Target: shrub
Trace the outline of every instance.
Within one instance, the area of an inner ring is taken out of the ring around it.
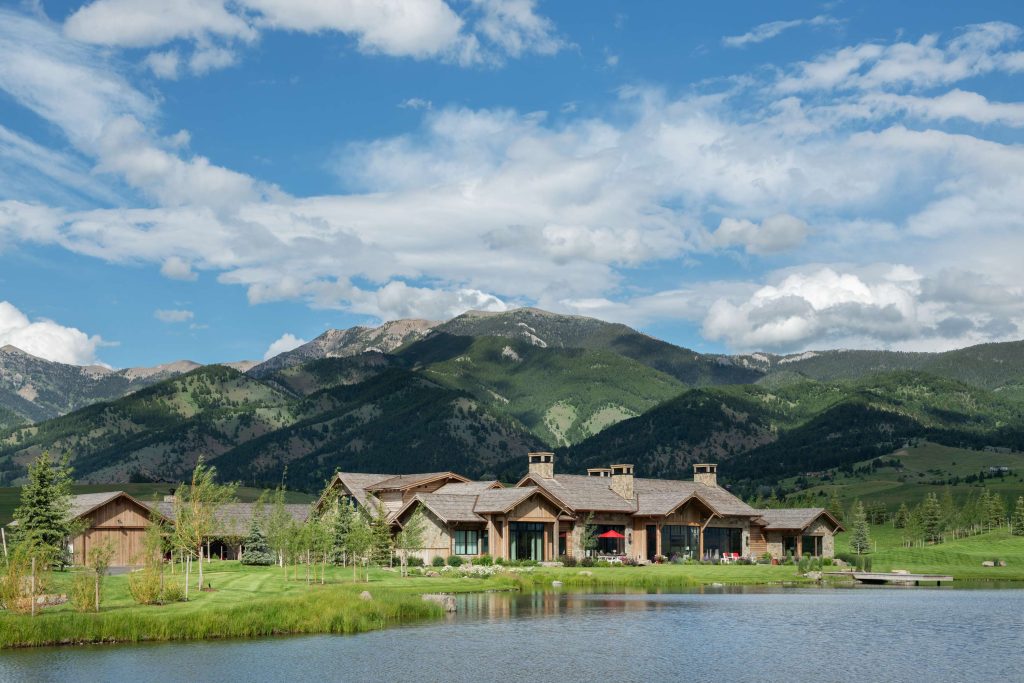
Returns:
[[[577,565],[577,561],[575,557],[565,556],[567,555],[563,555],[558,558],[564,567],[574,567]]]
[[[872,557],[864,557],[864,571],[868,572],[872,571]]]
[[[443,557],[439,556],[435,556],[432,560],[431,563],[433,567],[441,567],[445,565],[445,561]]]
[[[406,558],[406,563],[408,567],[420,567],[424,566],[424,560],[419,556],[410,556]]]
[[[632,557],[627,557],[622,560],[621,565],[624,566],[638,566],[639,562],[636,558]]]
[[[74,609],[79,612],[93,611],[95,608],[95,578],[91,572],[77,572],[74,576],[69,594],[69,601]]]
[[[801,573],[805,573],[809,571],[809,565],[810,563],[807,557],[801,557],[798,563],[798,571]]]
[[[827,566],[831,567],[834,563],[832,558],[825,558],[822,560],[823,566]]]
[[[162,597],[162,601],[166,603],[179,602],[184,599],[184,590],[183,586],[175,581],[170,581],[165,584]]]
[[[579,566],[586,567],[591,567],[595,566],[595,560],[591,557],[583,557],[579,562]]]
[[[129,575],[128,580],[129,591],[133,599],[136,603],[146,605],[155,604],[161,601],[161,582],[159,574],[148,570],[143,570]]]
[[[453,567],[459,567],[463,564],[463,560],[460,556],[456,555],[450,555],[447,559],[447,565]]]
[[[597,560],[594,564],[595,567],[610,567],[611,563],[609,561],[605,560]]]
[[[481,566],[491,566],[494,562],[493,558],[489,554],[484,554],[474,560],[472,564],[477,564]]]

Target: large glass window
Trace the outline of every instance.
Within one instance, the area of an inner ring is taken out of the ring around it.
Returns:
[[[662,529],[662,554],[671,559],[678,557],[696,559],[699,552],[699,527],[682,525],[664,525]]]
[[[454,551],[456,555],[474,555],[478,554],[478,548],[480,531],[476,530],[456,530],[454,533]]]
[[[510,553],[511,558],[517,560],[531,560],[542,561],[544,557],[544,523],[509,522],[509,531]]]
[[[806,535],[802,537],[802,555],[806,556],[819,557],[822,553],[822,537]]]
[[[707,527],[704,532],[704,555],[710,558],[721,557],[723,553],[736,553],[743,554],[742,541],[742,529],[736,528]]]

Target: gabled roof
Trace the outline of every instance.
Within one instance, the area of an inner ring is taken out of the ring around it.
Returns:
[[[439,479],[451,479],[461,482],[470,482],[467,478],[452,472],[451,471],[415,474],[391,475],[386,478],[364,487],[370,491],[403,490],[433,482]]]
[[[716,515],[723,516],[721,512],[701,496],[699,491],[687,492],[682,491],[667,493],[645,493],[637,494],[637,510],[633,515],[638,516],[668,516],[690,500],[698,500]]]
[[[634,478],[634,492],[642,497],[646,494],[661,494],[666,493],[695,495],[721,515],[728,516],[756,517],[759,512],[722,487],[692,481],[643,478]]]
[[[445,523],[462,522],[483,522],[483,518],[474,512],[474,506],[476,502],[476,495],[428,493],[419,493],[412,497],[394,516],[395,521],[399,519],[418,502],[428,509]]]
[[[153,504],[143,503],[124,491],[115,491],[86,494],[80,494],[72,497],[70,509],[71,519],[77,519],[121,497],[125,497],[137,505],[145,509],[156,512],[166,520],[170,519],[163,512],[154,508]]]
[[[478,495],[474,511],[482,513],[502,513],[507,512],[532,496],[538,493],[547,499],[557,507],[564,510],[568,507],[565,503],[549,492],[539,487],[530,486],[510,488],[490,489],[482,492]]]
[[[256,503],[225,503],[218,508],[216,519],[217,534],[229,537],[244,537],[249,533],[256,507]],[[285,504],[284,508],[294,521],[301,523],[305,522],[311,510],[310,506],[305,504]],[[163,515],[167,520],[173,522],[175,518],[174,503],[162,501],[147,506]],[[269,505],[263,509],[269,514]]]
[[[324,492],[314,506],[314,510],[319,510],[328,494],[341,483],[355,499],[359,506],[366,508],[377,505],[371,501],[372,497],[368,495],[367,488],[386,480],[392,478],[396,475],[387,474],[353,473],[337,472],[329,483]]]
[[[635,509],[634,501],[624,499],[609,487],[610,478],[560,474],[552,478],[546,478],[528,473],[516,486],[536,485],[564,503],[570,509],[580,511],[603,511],[632,513]]]
[[[432,493],[439,494],[471,494],[475,495],[485,490],[492,489],[503,488],[503,485],[497,480],[489,480],[487,481],[478,481],[456,482],[446,484]]]
[[[824,514],[839,532],[845,529],[833,515],[823,508],[790,508],[788,509],[764,509],[756,511],[764,521],[766,530],[804,530]]]

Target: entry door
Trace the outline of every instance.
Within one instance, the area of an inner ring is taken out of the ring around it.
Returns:
[[[657,553],[657,529],[656,525],[646,525],[646,542],[647,558],[653,561]]]

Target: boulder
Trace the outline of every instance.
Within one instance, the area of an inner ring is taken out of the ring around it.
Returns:
[[[552,582],[552,586],[555,587],[559,587],[563,586],[563,582],[558,580],[553,580]]]
[[[1007,565],[1006,561],[1001,560],[998,562],[998,566],[1001,567],[1006,567]]]
[[[365,601],[372,600],[372,596],[370,592],[364,590],[360,594],[360,599]]]
[[[822,577],[822,572],[818,571],[812,571],[805,574],[804,573],[804,577],[808,578],[815,581],[821,581]]]
[[[992,561],[983,561],[980,566],[987,567],[994,567],[995,563]]]
[[[430,570],[425,573],[425,576],[430,577],[438,577],[441,575],[436,571]]]
[[[579,575],[584,576],[593,576],[593,572],[587,570],[583,570],[583,571],[578,572]]]
[[[447,613],[452,613],[456,612],[456,602],[454,596],[443,594],[423,594],[421,598],[425,601],[439,603]]]

